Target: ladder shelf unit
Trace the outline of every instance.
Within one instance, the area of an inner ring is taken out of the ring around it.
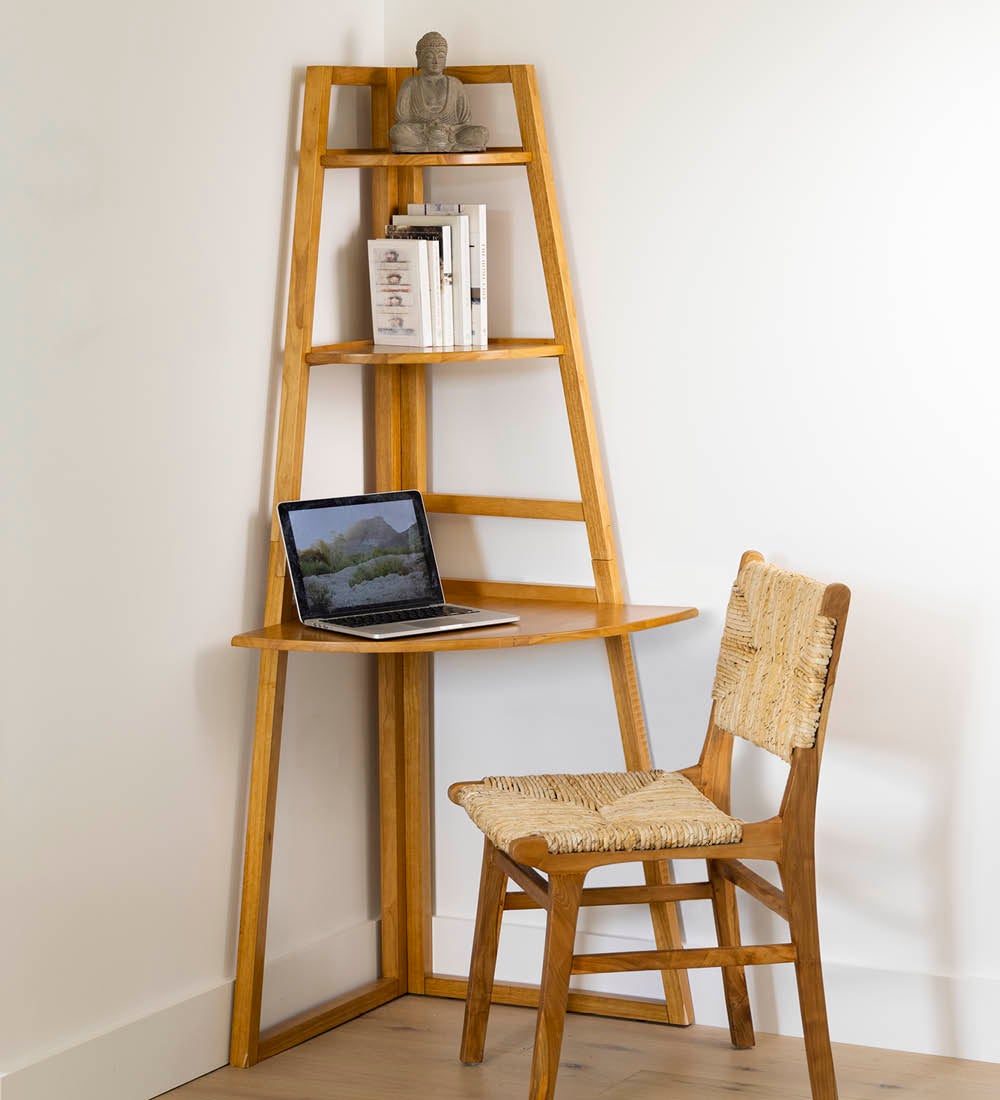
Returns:
[[[277,519],[273,516],[263,628],[234,637],[234,646],[259,649],[259,672],[230,1055],[232,1065],[249,1066],[406,993],[463,997],[466,980],[432,973],[429,796],[431,658],[434,651],[496,648],[604,638],[627,769],[646,769],[651,763],[629,634],[697,615],[689,607],[640,607],[623,603],[622,588],[534,68],[527,65],[448,68],[446,72],[469,84],[508,83],[513,89],[522,146],[469,154],[392,154],[388,138],[397,89],[414,68],[309,66],[305,83],[275,475],[275,502],[299,497],[310,368],[338,364],[367,364],[374,372],[375,490],[421,489],[429,512],[552,519],[585,523],[593,568],[594,586],[534,585],[471,580],[444,581],[447,599],[487,600],[520,613],[520,623],[381,643],[302,627],[295,612]],[[290,651],[374,653],[378,664],[378,709],[381,879],[381,976],[371,983],[261,1032],[260,1020],[271,859],[287,658]],[[325,174],[332,169],[370,169],[373,226],[384,225],[410,202],[423,202],[423,170],[439,166],[523,165],[527,173],[554,335],[539,339],[493,338],[486,348],[405,349],[360,340],[312,346],[320,220]],[[581,497],[572,501],[445,494],[428,491],[426,373],[433,363],[553,358],[559,365]],[[593,993],[570,993],[570,1010],[677,1024],[694,1022],[686,973],[664,971],[664,1002]],[[371,92],[372,149],[327,149],[333,86],[367,86]],[[679,924],[673,903],[657,902],[649,907],[659,949],[681,946]],[[494,1001],[520,1005],[537,1004],[537,987],[496,983]],[[669,863],[646,863],[647,884],[670,883]]]

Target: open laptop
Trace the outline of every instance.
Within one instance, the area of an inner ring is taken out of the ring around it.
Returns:
[[[517,622],[516,615],[445,603],[422,499],[417,490],[279,503],[278,514],[298,613],[303,625],[375,639],[381,639]]]

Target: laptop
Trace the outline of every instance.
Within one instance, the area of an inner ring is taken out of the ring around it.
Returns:
[[[278,514],[298,613],[303,625],[377,640],[518,622],[516,615],[445,603],[422,499],[418,491],[399,491],[315,500],[285,502],[278,504]]]

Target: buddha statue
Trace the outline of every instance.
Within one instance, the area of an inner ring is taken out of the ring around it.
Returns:
[[[476,152],[485,150],[489,135],[485,127],[470,123],[471,111],[468,99],[461,81],[444,73],[448,43],[440,33],[432,31],[422,36],[415,47],[419,73],[406,79],[399,88],[395,106],[395,123],[388,132],[393,153],[443,152]]]

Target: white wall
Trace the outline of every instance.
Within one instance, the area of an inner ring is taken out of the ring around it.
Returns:
[[[6,577],[0,882],[2,1100],[145,1098],[225,1059],[256,659],[226,643],[260,620],[302,65],[317,62],[410,63],[415,38],[434,25],[450,38],[453,63],[536,62],[626,576],[633,600],[699,604],[701,620],[639,637],[637,655],[656,758],[663,767],[689,764],[701,739],[725,593],[741,549],[754,545],[783,564],[852,585],[855,601],[830,739],[819,821],[821,911],[834,1035],[841,1040],[1000,1059],[993,1033],[1000,969],[990,918],[1000,900],[989,856],[998,755],[988,678],[996,659],[995,324],[998,166],[993,111],[1000,83],[992,57],[1000,13],[980,4],[633,3],[616,8],[511,0],[500,10],[432,0],[424,4],[262,3],[139,5],[108,1],[17,8],[6,23],[4,220]],[[373,965],[369,683],[363,661],[292,660],[276,841],[266,1014],[272,1019],[366,975]],[[529,653],[448,655],[437,659],[438,968],[463,967],[478,861],[476,832],[442,796],[448,782],[494,771],[619,765],[603,649],[584,644]],[[576,491],[559,390],[551,364],[437,370],[433,385],[435,488],[570,497]],[[489,200],[494,331],[542,335],[547,321],[522,172],[435,175],[430,193]],[[585,582],[587,550],[572,526],[484,523],[450,521],[438,530],[448,571]],[[316,371],[316,402],[304,495],[361,487],[361,373]],[[351,337],[366,326],[358,181],[343,180],[329,198],[317,339]],[[797,1028],[787,976],[757,982],[761,1029]],[[524,916],[505,936],[503,973],[531,977],[539,935]],[[594,937],[648,938],[643,915],[586,916]],[[508,98],[476,95],[499,141],[514,142]],[[695,980],[701,1021],[722,1022],[714,974]],[[332,863],[325,841],[336,828],[358,836],[353,864]],[[363,120],[347,103],[336,140],[362,143]],[[708,921],[689,905],[690,941],[710,942]]]
[[[381,63],[383,46],[382,7],[338,0],[142,3],[12,5],[4,18],[3,179],[4,558],[3,755],[0,771],[0,1067],[4,1100],[151,1096],[226,1060],[257,655],[229,648],[230,635],[261,622],[301,84],[308,62]],[[366,843],[371,765],[366,673],[357,664],[302,661],[293,668],[277,831],[270,955],[310,949],[315,963],[338,937],[350,946],[326,993],[374,974],[372,854]],[[362,261],[359,181],[340,183],[331,198],[351,213],[323,245],[320,335],[351,337],[368,311],[342,276]],[[311,446],[305,490],[361,484],[360,433],[346,424],[322,445]],[[318,994],[295,973],[295,954],[268,984],[266,1015],[298,1009]],[[354,421],[361,377],[350,372],[318,381],[318,408]],[[354,831],[360,839],[337,866],[326,855],[333,830]],[[354,111],[339,130],[344,144],[362,144]]]
[[[616,6],[511,0],[501,13],[455,0],[386,4],[387,63],[408,64],[416,38],[432,26],[449,38],[451,63],[536,63],[629,593],[635,601],[697,603],[699,621],[638,637],[636,647],[655,756],[661,767],[690,764],[703,734],[724,598],[741,550],[752,545],[782,564],[853,587],[854,603],[830,734],[818,823],[821,916],[833,1032],[839,1040],[1000,1060],[1000,1045],[987,1022],[1000,1016],[1000,961],[992,918],[1000,899],[991,853],[1000,747],[994,710],[998,462],[996,398],[1000,159],[995,140],[1000,10],[977,3],[632,2]],[[474,905],[478,835],[442,794],[448,782],[498,771],[617,766],[614,717],[599,644],[499,656],[459,655],[437,659],[438,967],[460,966]],[[434,488],[572,496],[574,481],[551,367],[439,370],[434,388]],[[499,331],[543,335],[547,324],[524,184],[514,171],[432,183],[433,195],[485,196],[492,203],[491,300]],[[449,554],[455,570],[477,555],[501,578],[585,579],[586,551],[569,532],[532,534],[523,565],[493,522],[476,533],[454,520]],[[760,971],[756,999],[761,1029],[798,1030],[790,973]],[[511,929],[501,969],[510,977],[537,974],[538,934]],[[589,929],[645,940],[644,917],[587,914]],[[716,974],[693,978],[700,1020],[723,1023]],[[501,142],[514,140],[503,95],[478,106]],[[708,915],[689,905],[690,942],[713,942]],[[493,428],[471,431],[456,422],[486,409]],[[491,713],[471,721],[468,706],[485,697]],[[781,934],[764,919],[750,917],[759,936]],[[741,779],[751,787],[759,772],[747,761]],[[750,792],[747,813],[767,806]],[[655,976],[633,985],[655,994]]]

